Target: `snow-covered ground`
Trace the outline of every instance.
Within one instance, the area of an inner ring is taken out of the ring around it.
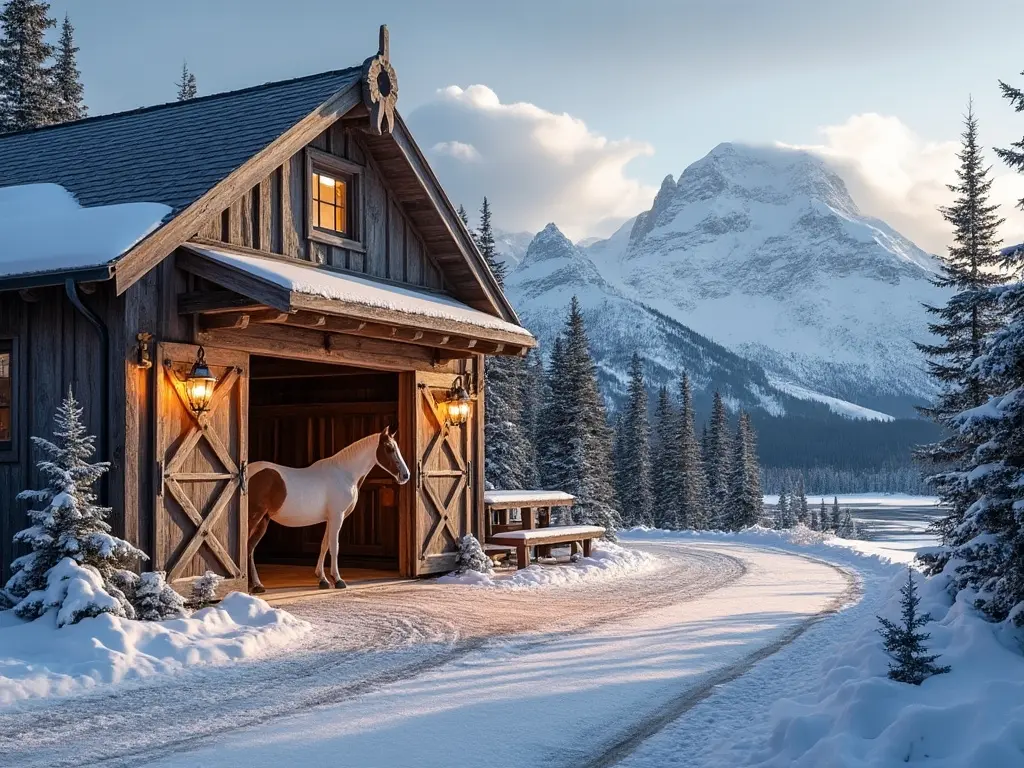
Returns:
[[[594,545],[591,557],[581,558],[576,563],[534,564],[522,570],[500,569],[488,574],[471,571],[461,574],[451,574],[438,578],[439,583],[477,586],[507,589],[516,589],[538,587],[569,586],[596,580],[609,579],[657,571],[661,564],[657,558],[645,552],[629,549],[607,542],[599,542]],[[556,550],[553,554],[568,555],[567,551]]]
[[[204,609],[187,618],[161,622],[132,621],[104,614],[58,629],[52,612],[33,622],[23,622],[8,611],[0,612],[0,705],[29,698],[67,695],[104,685],[176,672],[188,666],[220,664],[243,659],[254,659],[276,648],[287,645],[309,631],[311,625],[250,596],[232,592],[217,606]]]

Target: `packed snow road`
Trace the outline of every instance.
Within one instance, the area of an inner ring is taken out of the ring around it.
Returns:
[[[663,561],[658,571],[564,589],[499,590],[436,584],[398,584],[311,599],[286,606],[316,626],[302,645],[274,659],[220,668],[195,669],[175,677],[60,699],[26,701],[0,712],[0,765],[217,766],[305,765],[326,760],[342,766],[451,766],[501,754],[504,765],[610,765],[639,739],[685,712],[715,684],[735,676],[796,634],[810,621],[850,599],[851,578],[834,567],[794,555],[743,546],[673,542],[641,545]]]

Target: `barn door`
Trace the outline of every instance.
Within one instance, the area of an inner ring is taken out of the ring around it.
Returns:
[[[413,536],[415,576],[452,570],[455,566],[457,542],[461,536],[472,531],[473,501],[472,439],[475,433],[476,403],[466,424],[459,426],[446,426],[443,400],[455,377],[451,374],[416,372],[416,497]]]
[[[245,476],[248,444],[248,353],[205,347],[207,364],[218,380],[207,412],[197,415],[191,410],[182,382],[196,359],[198,346],[162,342],[157,349],[160,368],[156,397],[157,413],[156,437],[156,508],[154,556],[150,568],[167,571],[167,581],[180,591],[187,591],[193,578],[211,570],[224,578],[222,591],[247,590],[247,502]]]

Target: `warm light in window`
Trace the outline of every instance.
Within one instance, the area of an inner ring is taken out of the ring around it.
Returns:
[[[331,177],[319,172],[314,172],[312,176],[312,223],[314,227],[344,234],[349,232],[348,219],[348,182],[344,179]]]

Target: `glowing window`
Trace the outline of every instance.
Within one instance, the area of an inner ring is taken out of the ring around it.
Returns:
[[[351,231],[349,220],[349,180],[342,176],[333,176],[315,170],[312,175],[312,225],[317,228],[346,235]]]

